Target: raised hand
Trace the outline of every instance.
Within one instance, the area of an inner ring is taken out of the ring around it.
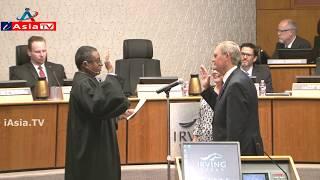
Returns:
[[[205,67],[206,66],[202,65],[200,67],[200,71],[199,73],[200,77],[200,81],[202,88],[202,90],[205,90],[210,87],[210,79],[211,75]]]
[[[106,54],[104,64],[108,72],[111,73],[113,72],[113,67],[111,61],[109,60],[110,56],[109,49],[108,49]]]

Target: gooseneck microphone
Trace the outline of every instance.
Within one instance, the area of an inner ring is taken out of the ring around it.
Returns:
[[[166,92],[172,90],[170,89],[178,85],[183,83],[183,80],[182,79],[178,79],[178,80],[169,84],[168,85],[161,88],[156,91],[157,95],[158,94],[162,92]]]
[[[53,71],[54,78],[57,83],[60,88],[61,86],[61,85],[56,75],[55,71]]]
[[[261,147],[260,143],[256,143],[256,148],[257,146],[258,150],[262,150],[262,151],[266,156],[267,154],[267,156],[271,161],[271,162],[279,168],[285,175],[287,180],[289,180],[288,176],[286,172],[286,171],[283,170],[276,161],[272,158],[271,159],[271,155],[270,157],[269,154],[264,151],[263,150]]]
[[[99,75],[100,73],[100,71],[94,71],[88,68],[86,68],[87,70],[95,74],[95,75]]]

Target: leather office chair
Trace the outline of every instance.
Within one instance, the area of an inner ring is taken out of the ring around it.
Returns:
[[[26,45],[17,45],[16,48],[16,65],[14,66],[10,66],[9,69],[9,79],[12,79],[12,75],[15,70],[16,67],[20,65],[22,65],[30,61],[30,57],[29,57],[27,52],[28,48],[28,46]]]
[[[30,58],[27,53],[28,49],[28,46],[26,45],[17,45],[16,48],[16,65],[21,65],[26,63],[30,61]]]
[[[123,41],[123,59],[116,60],[115,65],[115,73],[123,79],[123,90],[126,96],[136,95],[136,87],[138,83],[140,77],[161,76],[160,61],[156,59],[152,59],[153,57],[153,50],[152,41],[145,39],[128,39]]]
[[[257,59],[255,63],[258,64],[267,64],[267,61],[269,58],[268,54],[261,48],[259,47],[257,47],[258,53]]]

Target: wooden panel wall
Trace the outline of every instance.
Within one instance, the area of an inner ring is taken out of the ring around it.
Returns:
[[[272,149],[272,113],[269,112],[272,112],[272,101],[269,99],[259,99],[259,115],[260,131],[262,138],[264,147],[264,151],[268,153],[269,154],[273,154]]]
[[[281,19],[290,18],[296,21],[298,25],[298,35],[308,40],[313,47],[314,38],[317,34],[317,24],[320,17],[320,2],[308,3],[306,0],[306,4],[301,4],[301,1],[293,0],[257,0],[257,45],[261,46],[267,53],[271,56],[275,48],[275,45],[277,41],[277,34],[276,30]]]
[[[320,152],[319,154],[320,146],[319,141],[316,137],[320,137],[320,125],[319,120],[320,112],[318,108],[313,108],[320,106],[319,100],[282,100],[275,100],[273,104],[273,136],[274,142],[273,146],[274,150],[274,155],[291,155],[296,162],[307,162],[318,163],[320,159]]]
[[[44,105],[34,105],[0,106],[0,159],[0,171],[21,170],[25,169],[46,168],[51,168],[55,167],[55,158],[56,136],[56,127],[57,105],[53,104],[46,104]]]
[[[167,116],[166,101],[160,101],[147,101],[143,108],[128,123],[128,149],[127,160],[128,164],[136,164],[155,163],[161,163],[165,162],[167,155]]]

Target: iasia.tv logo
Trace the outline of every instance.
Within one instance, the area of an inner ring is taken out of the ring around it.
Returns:
[[[1,31],[56,31],[56,22],[37,22],[35,21],[35,17],[38,16],[39,13],[36,11],[31,11],[30,8],[26,8],[24,13],[23,13],[21,17],[17,17],[16,19],[20,21],[4,22],[2,20],[1,25]]]

